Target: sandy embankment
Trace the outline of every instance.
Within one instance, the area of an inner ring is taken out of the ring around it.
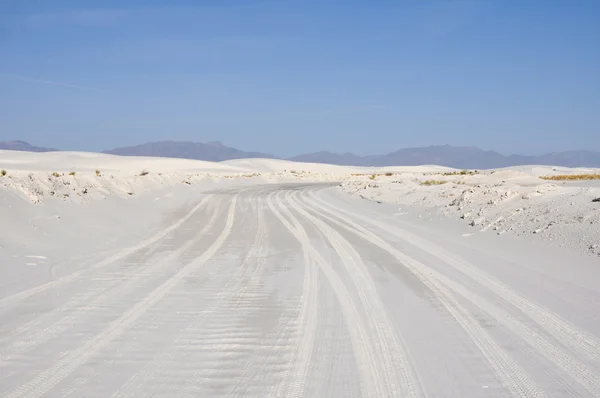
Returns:
[[[128,197],[184,184],[188,186],[197,185],[204,189],[216,188],[225,183],[262,183],[304,180],[313,181],[332,181],[339,180],[352,170],[337,166],[310,164],[297,164],[290,162],[266,159],[236,160],[221,163],[181,159],[132,157],[123,157],[103,154],[70,152],[37,153],[6,151],[0,151],[0,170],[4,170],[5,175],[0,176],[0,187],[7,189],[34,203],[38,203],[53,197],[63,200],[81,203],[97,199],[105,199],[110,196]]]
[[[402,217],[410,208],[428,212],[424,218],[440,215],[463,220],[473,227],[473,233],[482,232],[501,234],[509,232],[538,239],[545,239],[558,246],[567,246],[600,256],[600,203],[592,201],[600,196],[600,181],[553,181],[541,179],[540,176],[571,174],[589,174],[600,173],[599,169],[574,169],[546,166],[524,166],[482,171],[462,176],[458,170],[439,171],[425,166],[411,169],[400,168],[390,169],[386,175],[379,169],[376,175],[368,174],[350,178],[342,183],[341,189],[352,195],[359,195],[365,199],[399,204],[397,217]]]
[[[0,216],[4,225],[17,226],[26,241],[27,231],[23,226],[25,219],[45,220],[70,215],[80,223],[92,223],[98,231],[103,224],[107,230],[115,223],[132,223],[131,231],[142,223],[153,224],[152,214],[162,214],[193,200],[199,193],[218,188],[236,185],[306,181],[311,182],[342,181],[340,189],[352,195],[359,195],[365,199],[399,204],[398,218],[411,209],[426,212],[424,219],[440,215],[463,220],[473,226],[473,233],[482,232],[500,234],[507,232],[548,240],[559,246],[567,246],[600,255],[600,204],[591,200],[600,197],[600,181],[561,182],[542,180],[539,176],[576,173],[596,173],[600,170],[533,166],[481,171],[472,175],[462,175],[453,169],[439,166],[368,168],[302,163],[268,159],[238,159],[219,163],[180,159],[129,157],[77,152],[35,153],[0,151],[0,170],[6,170],[6,175],[0,177]],[[65,206],[69,203],[83,203],[100,200],[106,204],[75,210]],[[444,183],[439,185],[422,185],[427,181]],[[40,208],[31,207],[31,203],[45,204]],[[131,216],[124,219],[123,214]]]

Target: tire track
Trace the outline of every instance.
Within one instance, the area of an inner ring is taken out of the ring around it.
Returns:
[[[501,282],[477,269],[463,260],[436,246],[427,244],[411,234],[386,227],[355,214],[356,218],[374,225],[387,232],[397,236],[433,255],[477,282],[481,285],[518,309],[542,327],[544,331],[565,346],[570,347],[588,356],[597,364],[600,358],[600,353],[594,338],[525,298]],[[490,305],[480,296],[464,288],[451,279],[437,272],[437,278],[487,313],[492,316],[502,320],[503,324],[515,334],[534,348],[551,362],[555,364],[579,384],[592,394],[600,396],[600,378],[596,372],[589,370],[588,366],[574,358],[570,353],[548,340],[538,332],[496,306]],[[319,199],[319,203],[328,204]],[[347,213],[341,210],[337,212]]]
[[[318,276],[316,265],[310,256],[308,251],[303,247],[304,275],[302,292],[302,299],[298,323],[298,329],[302,332],[292,353],[291,363],[284,376],[283,382],[270,392],[269,397],[300,397],[304,396],[304,388],[310,365],[313,349],[317,324],[318,309],[317,305],[319,289]],[[288,215],[289,219],[293,219],[291,213],[278,200],[281,210]],[[269,197],[269,204],[272,204],[272,196]]]
[[[357,365],[360,371],[362,395],[366,397],[378,397],[389,396],[386,392],[386,387],[384,381],[380,376],[379,365],[373,353],[373,348],[370,343],[370,339],[365,327],[364,322],[354,303],[350,293],[338,275],[311,244],[306,231],[292,214],[290,221],[286,220],[270,201],[269,206],[273,212],[294,236],[319,266],[323,273],[329,281],[337,297],[345,317],[357,359]]]
[[[369,315],[367,322],[374,334],[372,339],[382,371],[385,383],[389,388],[389,396],[417,397],[422,396],[420,384],[412,368],[410,358],[397,335],[384,306],[380,299],[374,283],[359,254],[350,243],[331,227],[302,209],[290,192],[285,196],[298,212],[316,226],[319,231],[325,236],[334,248],[346,269],[347,274],[352,278],[355,288],[358,292],[365,311]]]
[[[166,354],[156,358],[125,383],[112,397],[118,397],[133,396],[147,384],[169,369],[169,364],[176,362],[177,355],[194,352],[199,347],[210,345],[219,345],[213,339],[223,338],[223,333],[214,333],[209,336],[202,328],[210,315],[223,313],[217,322],[226,323],[232,323],[232,317],[229,311],[222,307],[225,303],[232,306],[231,310],[241,307],[245,309],[254,305],[257,297],[256,291],[261,287],[260,282],[268,233],[264,219],[264,212],[259,204],[256,209],[251,201],[251,215],[256,210],[257,227],[254,241],[247,254],[233,276],[216,296],[216,300],[210,306],[195,313],[191,324],[182,331],[183,336],[173,342],[172,346]],[[200,380],[210,376],[195,369],[193,373],[186,372],[186,380],[181,380],[179,395],[188,393],[194,395],[192,391],[196,389]],[[246,335],[233,336],[226,330],[224,334],[229,335],[227,345],[221,340],[222,348],[231,344],[243,344]],[[156,389],[160,390],[163,386],[159,385]],[[210,329],[218,329],[218,325]],[[235,324],[230,327],[235,329]]]
[[[550,334],[564,344],[586,355],[597,362],[600,358],[600,342],[593,336],[549,311],[532,302],[522,295],[511,289],[502,282],[483,272],[457,256],[433,244],[426,242],[410,233],[397,228],[393,229],[358,215],[352,215],[357,219],[367,222],[385,231],[398,237],[438,258],[488,289],[523,312],[541,326]],[[311,193],[312,197],[322,204],[333,208],[331,205]],[[339,212],[348,214],[345,210],[335,208]]]
[[[48,282],[38,286],[4,298],[0,300],[0,308],[4,307],[12,303],[32,296],[45,291],[51,288],[60,286],[87,274],[91,271],[102,267],[120,260],[161,240],[178,228],[202,208],[213,195],[208,195],[182,218],[162,231],[147,239],[135,245],[124,249],[112,256],[94,264],[84,269],[77,271],[59,279]]]
[[[497,376],[502,383],[514,396],[526,398],[535,397],[544,397],[545,393],[541,390],[497,343],[492,339],[475,319],[460,305],[444,285],[440,282],[438,273],[432,269],[402,253],[374,234],[348,219],[343,217],[345,224],[322,212],[327,211],[314,201],[306,204],[308,208],[323,218],[355,234],[389,253],[421,280],[460,325],[477,346],[496,372]],[[316,212],[315,207],[319,208],[321,212]]]
[[[62,357],[55,365],[39,374],[31,381],[7,394],[7,398],[19,397],[25,395],[29,397],[37,397],[45,394],[58,383],[87,361],[99,350],[106,346],[116,337],[126,329],[132,326],[144,313],[158,302],[184,277],[191,271],[201,266],[217,252],[231,231],[235,215],[235,208],[237,197],[236,195],[231,202],[225,227],[212,245],[199,257],[193,262],[188,264],[161,285],[155,289],[141,301],[117,319],[111,323],[100,333],[75,350]],[[199,208],[197,205],[194,209]]]
[[[115,282],[123,282],[116,285],[105,286],[98,289],[90,289],[84,294],[70,300],[64,305],[28,323],[13,331],[9,337],[0,340],[0,344],[3,344],[11,338],[34,330],[22,337],[16,342],[8,346],[4,346],[0,355],[0,361],[8,361],[16,355],[25,353],[48,341],[72,327],[76,324],[76,319],[96,309],[104,301],[108,301],[138,284],[148,276],[156,275],[161,268],[170,264],[196,244],[199,236],[194,236],[166,257],[146,267],[133,269],[124,275],[119,274]],[[199,234],[201,237],[214,226],[220,209],[220,201],[217,201],[211,217]],[[59,313],[68,313],[46,328],[40,329],[38,327]],[[83,302],[86,306],[80,306]]]

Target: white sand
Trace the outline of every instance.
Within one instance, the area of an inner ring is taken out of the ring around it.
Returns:
[[[396,173],[391,176],[379,175],[372,179],[368,176],[355,177],[345,180],[341,187],[345,192],[371,200],[401,205],[396,215],[400,217],[415,209],[427,211],[422,217],[429,218],[436,214],[463,220],[474,228],[472,233],[486,232],[500,235],[508,232],[549,241],[558,246],[566,246],[600,256],[600,204],[591,201],[600,196],[600,181],[571,181],[567,182],[544,180],[538,177],[551,175],[600,173],[600,169],[574,169],[546,166],[520,166],[508,168],[482,171],[474,175],[460,175],[446,176],[432,170],[425,172]],[[422,185],[426,180],[443,181],[441,185]]]
[[[539,180],[539,175],[580,171],[542,167],[511,168],[470,176],[440,176],[448,168],[432,167],[355,168],[257,159],[217,163],[170,159],[133,158],[81,153],[32,154],[0,151],[0,168],[8,172],[0,182],[0,397],[116,396],[333,397],[361,396],[380,397],[527,397],[600,396],[600,269],[597,258],[580,253],[598,232],[600,204],[590,202],[600,187],[589,183],[557,184]],[[450,181],[441,186],[422,186],[418,182],[429,179]],[[511,229],[527,238],[498,233]]]
[[[275,183],[301,181],[312,182],[341,181],[343,191],[371,200],[393,203],[404,206],[398,212],[400,216],[410,208],[423,209],[474,224],[473,232],[514,233],[521,235],[535,235],[534,239],[546,239],[560,246],[576,247],[580,250],[600,255],[600,205],[590,201],[600,195],[600,182],[560,182],[541,180],[540,175],[599,173],[600,169],[579,168],[575,169],[547,166],[523,166],[481,171],[475,175],[445,176],[441,173],[457,171],[440,165],[370,168],[293,162],[269,159],[240,159],[217,163],[184,159],[128,157],[91,153],[69,152],[33,153],[0,150],[0,169],[6,170],[7,175],[0,178],[0,186],[34,203],[38,203],[53,197],[63,201],[81,203],[113,196],[125,198],[186,185],[200,190],[227,184]],[[444,185],[424,186],[420,184],[427,180],[446,181]]]

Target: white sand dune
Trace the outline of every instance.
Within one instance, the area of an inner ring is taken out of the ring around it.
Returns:
[[[436,166],[365,168],[297,163],[265,159],[244,159],[219,163],[174,159],[135,158],[83,153],[29,153],[1,151],[0,160],[0,228],[0,397],[116,396],[332,397],[527,397],[600,396],[600,263],[592,242],[600,242],[600,204],[591,200],[600,196],[600,184],[585,181],[563,184],[538,178],[544,175],[599,171],[533,166],[481,171],[473,175],[443,175],[454,170]],[[445,181],[440,185],[421,185],[426,180]]]

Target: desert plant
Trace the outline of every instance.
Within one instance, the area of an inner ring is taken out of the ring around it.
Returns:
[[[548,180],[560,181],[579,180],[600,180],[600,174],[571,174],[567,175],[562,175],[544,176],[540,176],[541,179]]]
[[[374,180],[376,178],[376,174],[373,174],[369,176],[369,179]]]
[[[7,175],[7,171],[3,169],[0,171],[0,175],[2,176],[6,176]]]
[[[472,171],[466,170],[462,170],[460,171],[455,171],[442,173],[442,175],[446,176],[467,175],[475,175],[480,173],[476,170]]]
[[[74,176],[77,174],[75,173],[77,172],[73,171],[69,173],[70,176]]]
[[[420,185],[430,186],[435,185],[441,185],[447,183],[447,181],[435,180],[428,180],[420,182]]]
[[[389,176],[388,177],[393,175],[393,173],[389,172],[385,173],[385,176]]]
[[[100,176],[101,174],[100,170],[95,170],[95,172],[96,176]]]
[[[149,171],[145,170],[144,170],[138,175],[143,176],[145,176],[149,174]]]
[[[56,172],[54,172],[53,171],[52,176],[56,178],[60,177],[60,174]]]

